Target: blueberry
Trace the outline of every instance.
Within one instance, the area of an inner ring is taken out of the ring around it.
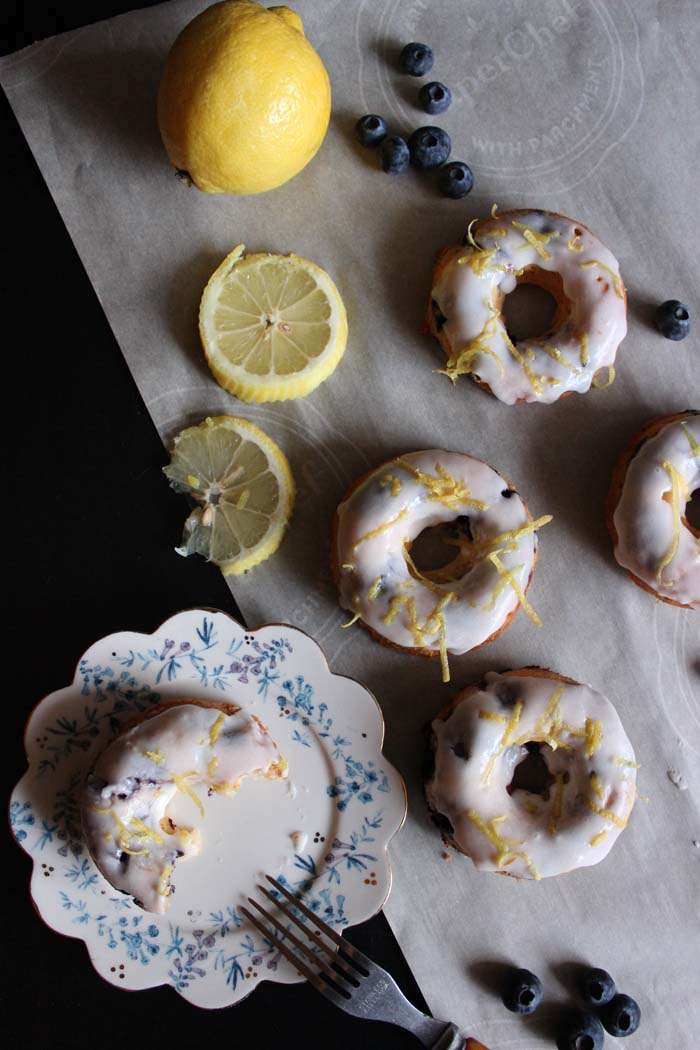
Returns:
[[[618,1037],[628,1036],[635,1032],[639,1026],[641,1014],[640,1009],[636,1001],[625,994],[618,993],[601,1009],[601,1019],[606,1030],[612,1035]]]
[[[464,198],[471,190],[474,184],[474,176],[469,166],[462,162],[456,161],[445,165],[441,170],[438,177],[438,185],[442,194],[454,199]]]
[[[402,71],[412,76],[421,77],[430,71],[434,63],[434,57],[432,49],[427,45],[417,42],[411,42],[404,47],[401,52],[399,61]]]
[[[556,1044],[559,1050],[602,1050],[604,1043],[604,1031],[599,1019],[592,1014],[579,1011],[574,1011],[565,1018],[558,1032]]]
[[[440,82],[431,82],[420,87],[418,95],[419,104],[428,114],[438,114],[447,110],[451,104],[452,98],[451,91],[447,86]]]
[[[443,129],[432,126],[425,126],[414,131],[409,139],[409,145],[412,163],[417,167],[424,170],[438,167],[442,165],[448,160],[451,150],[451,142],[450,137]]]
[[[384,139],[381,145],[381,161],[384,172],[393,175],[399,174],[407,170],[409,165],[410,157],[409,147],[404,139],[398,136],[391,136]]]
[[[586,969],[580,980],[580,991],[582,998],[587,1006],[597,1008],[609,1002],[615,994],[616,990],[615,984],[611,976],[604,970],[596,968]]]
[[[690,328],[690,311],[688,306],[676,300],[667,300],[656,308],[656,321],[657,327],[662,335],[671,340],[678,341],[683,339],[688,335]]]
[[[387,136],[388,132],[387,124],[381,116],[374,114],[367,114],[359,119],[355,126],[356,135],[361,144],[368,147],[376,146]]]
[[[536,975],[525,969],[514,969],[509,973],[503,993],[503,1002],[507,1009],[515,1013],[526,1015],[532,1014],[540,1004],[543,996],[542,984]]]

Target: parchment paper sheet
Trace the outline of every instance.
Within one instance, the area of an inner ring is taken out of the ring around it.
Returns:
[[[700,616],[652,601],[615,566],[604,524],[603,502],[613,462],[625,441],[649,418],[700,403],[698,221],[700,5],[690,0],[469,0],[298,0],[296,5],[333,78],[334,114],[326,144],[305,173],[275,192],[246,199],[207,197],[179,182],[166,162],[155,122],[155,93],[164,58],[176,34],[204,4],[180,0],[45,41],[0,63],[0,78],[163,439],[208,413],[237,412],[257,421],[285,447],[299,484],[298,505],[290,533],[276,556],[233,586],[249,623],[280,619],[306,629],[324,645],[333,669],[360,678],[377,694],[387,717],[387,754],[404,773],[410,793],[410,818],[393,846],[394,890],[385,910],[434,1013],[458,1022],[494,1049],[549,1046],[550,1006],[526,1023],[510,1015],[487,989],[490,962],[509,959],[542,975],[550,1002],[565,997],[566,964],[580,959],[608,968],[641,1003],[645,1022],[633,1041],[635,1050],[695,1048],[699,1037],[700,841]],[[639,787],[651,800],[637,805],[629,828],[603,864],[540,884],[478,874],[466,859],[442,860],[440,840],[426,819],[420,789],[423,727],[455,691],[487,669],[545,664],[603,690],[616,705],[642,764]],[[346,487],[367,468],[402,451],[431,447],[462,449],[483,457],[512,478],[535,514],[553,513],[556,521],[541,533],[541,554],[531,597],[545,624],[537,631],[522,613],[495,645],[452,661],[453,684],[442,686],[437,664],[396,654],[373,643],[358,626],[344,633],[326,561],[333,510]],[[538,206],[564,212],[588,224],[618,255],[630,295],[630,330],[618,357],[618,378],[612,388],[547,406],[505,407],[462,379],[455,389],[439,374],[440,351],[420,330],[434,252],[461,237],[469,217],[487,213],[493,200],[501,207]],[[343,293],[351,322],[348,351],[336,373],[306,400],[257,408],[239,404],[216,386],[197,347],[196,314],[201,289],[214,266],[240,240],[251,249],[295,250],[329,269]],[[378,172],[377,157],[354,144],[351,125],[364,111],[382,112],[397,130],[437,121],[453,136],[453,157],[472,163],[478,183],[467,203],[440,198],[431,180],[413,173],[395,180]],[[432,75],[452,86],[455,103],[441,119],[427,118],[413,104],[420,82],[396,73],[396,46],[409,40],[429,41],[437,56]],[[673,296],[695,305],[695,331],[683,344],[664,341],[649,326],[650,305]],[[688,790],[680,791],[666,776],[670,768],[683,773]],[[80,338],[80,304],[76,302],[75,335]]]

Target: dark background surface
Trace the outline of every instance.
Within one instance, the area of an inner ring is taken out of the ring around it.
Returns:
[[[174,554],[186,509],[160,473],[167,457],[77,255],[4,95],[0,93],[3,220],[2,261],[4,369],[2,386],[5,401],[4,516],[5,593],[3,746],[7,796],[26,767],[21,738],[29,712],[43,695],[70,682],[81,652],[100,636],[125,628],[149,632],[178,609],[201,605],[238,613],[219,571],[198,559],[182,559]],[[2,954],[4,972],[0,985],[5,1023],[14,1047],[93,1047],[120,1050],[152,1040],[165,1047],[210,1045],[214,1039],[240,1047],[356,1050],[361,1045],[410,1050],[417,1042],[390,1026],[363,1023],[341,1014],[307,986],[261,985],[249,999],[230,1010],[198,1011],[166,987],[127,994],[103,982],[91,967],[83,942],[56,935],[37,917],[29,897],[29,859],[7,836],[3,843]],[[0,53],[8,53],[43,38],[127,11],[136,5],[128,0],[97,0],[53,5],[40,1],[7,3],[0,18]],[[426,1007],[383,915],[349,932],[349,939],[391,971],[413,1002]],[[18,365],[16,385],[8,375]]]

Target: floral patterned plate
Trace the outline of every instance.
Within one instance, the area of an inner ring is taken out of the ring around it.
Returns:
[[[374,697],[359,683],[331,673],[321,650],[306,634],[286,625],[267,625],[249,633],[224,613],[193,609],[172,617],[152,635],[122,632],[97,641],[80,660],[73,684],[46,697],[31,714],[25,735],[29,769],[12,794],[10,815],[14,836],[33,861],[31,893],[39,913],[49,926],[64,934],[84,939],[97,973],[116,986],[135,990],[167,983],[197,1007],[220,1008],[242,999],[261,981],[299,982],[299,974],[240,916],[238,908],[264,870],[276,874],[336,929],[363,921],[381,909],[392,884],[386,846],[405,818],[406,798],[402,778],[382,757],[383,719]],[[200,856],[178,865],[171,908],[164,917],[147,913],[109,885],[96,869],[82,841],[78,798],[85,772],[120,726],[158,702],[177,695],[232,700],[264,720],[290,765],[289,781],[245,781],[236,797],[207,799],[204,821],[188,815],[201,826],[205,845]]]

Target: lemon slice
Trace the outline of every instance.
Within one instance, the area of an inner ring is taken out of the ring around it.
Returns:
[[[334,371],[345,350],[347,335],[347,319],[344,304],[334,283],[328,274],[313,263],[299,256],[262,253],[244,256],[244,245],[238,245],[224,260],[211,277],[202,296],[199,318],[201,340],[210,369],[220,386],[245,401],[257,403],[286,400],[307,395]]]
[[[216,563],[225,575],[238,575],[265,560],[278,548],[291,515],[295,496],[295,487],[287,459],[276,443],[253,423],[238,417],[221,416],[205,419],[200,425],[184,429],[175,439],[171,461],[164,471],[176,491],[187,494],[197,505],[185,523],[182,547],[176,549],[184,556],[197,553]]]

